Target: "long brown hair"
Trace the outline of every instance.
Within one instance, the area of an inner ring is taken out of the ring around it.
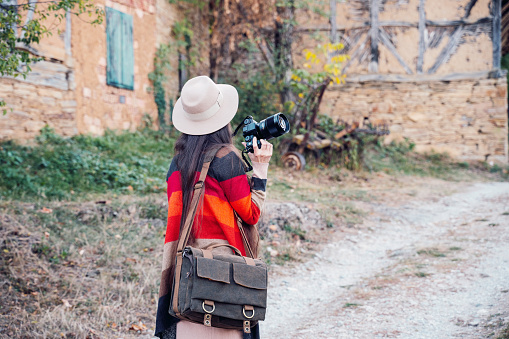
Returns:
[[[177,167],[181,176],[182,198],[182,214],[180,226],[180,231],[182,231],[186,217],[189,212],[193,188],[195,183],[196,171],[200,171],[204,155],[211,149],[220,149],[224,147],[235,152],[240,159],[239,151],[233,145],[232,132],[230,123],[218,131],[204,135],[196,135],[182,134],[175,143],[175,154],[178,155],[177,159]],[[253,227],[244,227],[249,244],[256,256],[258,249],[258,243],[259,239],[257,230]],[[194,241],[197,230],[194,228],[190,235],[190,242]],[[200,207],[197,212],[202,211]]]

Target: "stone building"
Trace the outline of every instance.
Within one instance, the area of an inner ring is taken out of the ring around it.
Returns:
[[[356,0],[338,1],[330,0],[330,22],[319,16],[300,18],[300,38],[294,45],[300,49],[313,47],[317,36],[345,44],[344,52],[352,57],[344,66],[344,71],[347,75],[346,84],[334,86],[326,92],[320,108],[321,112],[346,121],[360,121],[367,116],[372,121],[389,122],[391,134],[387,141],[408,138],[414,142],[418,151],[432,151],[447,152],[458,159],[508,162],[508,150],[507,80],[504,72],[500,71],[501,49],[500,36],[501,0]]]
[[[158,46],[172,41],[171,30],[174,23],[182,19],[183,13],[189,11],[180,5],[171,4],[166,0],[99,0],[94,3],[105,10],[104,23],[92,27],[85,18],[68,14],[59,28],[61,33],[44,38],[39,45],[30,46],[30,52],[45,59],[33,65],[32,70],[25,80],[21,79],[0,78],[0,98],[7,102],[7,115],[0,115],[0,139],[32,140],[44,125],[48,125],[61,135],[70,136],[80,133],[101,134],[107,129],[134,130],[139,126],[146,114],[156,121],[157,111],[148,74],[154,70],[154,57]],[[168,94],[174,97],[178,94],[179,74],[176,56],[171,56],[171,67],[167,71]],[[199,10],[194,10],[195,29],[200,32],[206,31],[207,24]]]

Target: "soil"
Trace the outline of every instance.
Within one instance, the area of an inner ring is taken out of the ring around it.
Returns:
[[[416,182],[399,182],[398,187],[378,188],[376,200],[356,202],[356,206],[367,212],[362,223],[354,227],[339,227],[314,255],[312,259],[302,262],[273,267],[270,279],[269,302],[266,319],[261,326],[262,338],[374,338],[378,337],[401,338],[498,338],[509,325],[509,183],[454,183],[431,179]]]

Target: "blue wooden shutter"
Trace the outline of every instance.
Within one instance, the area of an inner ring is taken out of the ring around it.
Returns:
[[[133,90],[134,88],[134,61],[133,38],[133,20],[132,16],[108,7],[106,7],[107,59],[107,84],[113,86]]]

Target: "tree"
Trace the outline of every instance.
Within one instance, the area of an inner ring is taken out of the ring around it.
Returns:
[[[103,19],[103,10],[93,4],[91,0],[57,0],[53,1],[39,0],[20,0],[19,4],[17,0],[0,0],[0,77],[10,76],[15,78],[21,76],[25,78],[31,70],[31,64],[43,59],[31,53],[31,46],[39,43],[42,38],[51,34],[68,15],[76,15],[87,14],[92,17],[91,24],[101,24]],[[5,102],[0,99],[0,106],[5,106]],[[50,25],[45,24],[52,18]]]

